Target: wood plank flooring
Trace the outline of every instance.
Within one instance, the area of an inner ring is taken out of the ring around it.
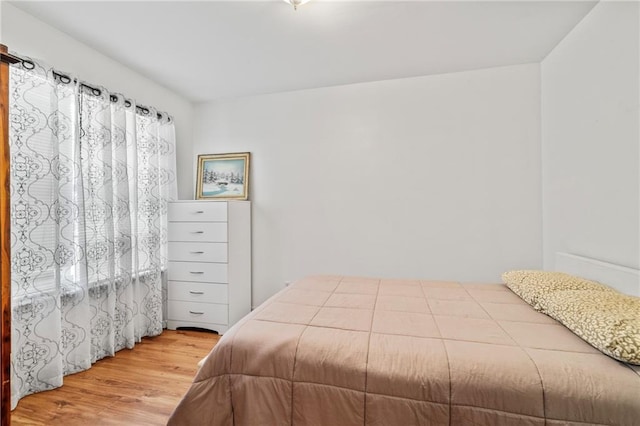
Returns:
[[[207,354],[217,342],[220,336],[204,332],[166,330],[161,336],[145,338],[131,350],[126,349],[116,353],[115,357],[99,360],[90,370],[65,377],[61,388],[28,396],[20,400],[11,417],[11,425],[165,425],[171,413],[192,382],[197,369],[197,362]]]

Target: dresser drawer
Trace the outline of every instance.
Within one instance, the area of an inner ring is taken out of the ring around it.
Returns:
[[[201,222],[205,221],[226,222],[227,220],[227,202],[204,202],[200,203],[196,202],[187,202],[185,203],[169,203],[168,208],[168,221],[185,222]]]
[[[227,264],[223,263],[182,262],[169,261],[168,268],[168,280],[173,281],[211,282],[216,283],[228,283],[228,273]]]
[[[208,303],[228,304],[228,284],[199,283],[195,282],[168,281],[168,299],[174,301],[184,301]]]
[[[173,261],[198,262],[214,262],[227,263],[227,243],[212,243],[190,242],[168,242],[168,260]]]
[[[168,307],[168,315],[170,320],[186,321],[207,323],[228,324],[228,306],[224,304],[213,304],[193,302],[173,301]]]
[[[168,227],[168,241],[177,241],[210,242],[228,242],[227,226],[227,222],[169,222]]]

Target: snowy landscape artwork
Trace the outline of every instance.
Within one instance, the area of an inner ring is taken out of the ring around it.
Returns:
[[[232,154],[211,154],[198,156],[197,199],[231,199],[246,200],[248,197],[248,185],[249,153],[234,153]]]

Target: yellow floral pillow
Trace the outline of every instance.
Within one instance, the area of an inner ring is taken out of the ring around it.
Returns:
[[[590,290],[597,291],[614,292],[614,290],[597,282],[584,279],[560,272],[532,270],[517,270],[506,272],[502,275],[502,279],[510,289],[537,310],[545,312],[539,301],[540,297],[553,292],[565,290]]]
[[[549,293],[541,297],[540,301],[545,307],[547,314],[560,322],[590,344],[604,353],[618,360],[640,366],[640,298],[626,295],[613,291],[607,292],[588,290],[569,290]]]

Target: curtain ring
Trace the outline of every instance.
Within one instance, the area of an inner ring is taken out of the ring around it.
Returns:
[[[21,63],[22,67],[28,70],[33,70],[35,67],[35,63],[29,60],[23,60]]]

